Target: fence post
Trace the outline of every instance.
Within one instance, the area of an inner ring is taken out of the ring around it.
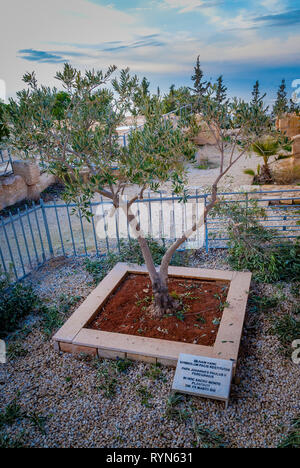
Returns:
[[[248,217],[249,201],[249,196],[247,191],[245,195],[246,197],[246,227],[248,230]]]
[[[8,153],[9,161],[11,165],[11,169],[12,167],[12,160],[10,148],[8,148]]]
[[[40,200],[40,204],[42,212],[43,219],[45,228],[46,235],[49,249],[50,256],[52,257],[54,256],[54,252],[52,243],[50,233],[49,227],[47,219],[46,211],[43,200],[41,198]]]
[[[208,234],[208,230],[207,215],[204,219],[205,235],[205,247],[207,254],[209,251],[209,243]],[[206,209],[207,203],[207,195],[204,195],[204,209]]]

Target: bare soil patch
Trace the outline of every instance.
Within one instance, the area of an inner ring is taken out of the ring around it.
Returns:
[[[182,303],[182,311],[173,315],[167,315],[160,319],[153,318],[150,313],[150,308],[152,301],[152,288],[148,275],[129,274],[114,293],[100,310],[97,316],[90,324],[89,328],[103,331],[176,341],[212,346],[214,345],[226,302],[229,287],[229,283],[225,281],[210,281],[169,277],[169,293]]]

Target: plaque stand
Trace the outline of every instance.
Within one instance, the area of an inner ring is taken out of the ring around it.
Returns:
[[[233,362],[229,360],[225,360],[186,354],[180,354],[179,357],[173,384],[172,389],[175,392],[184,393],[196,396],[223,401],[225,402],[225,409],[228,408],[233,371]]]

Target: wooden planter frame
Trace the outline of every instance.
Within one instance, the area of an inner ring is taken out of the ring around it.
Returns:
[[[147,274],[146,268],[136,265],[129,265],[125,263],[118,263],[87,298],[62,327],[53,337],[55,350],[72,353],[85,353],[104,358],[115,359],[119,358],[142,361],[149,363],[166,365],[176,367],[179,354],[182,353],[231,360],[236,364],[238,356],[251,280],[251,273],[179,267],[169,267],[169,276],[187,279],[220,280],[230,283],[227,299],[228,305],[224,310],[222,318],[214,346],[206,346],[130,335],[117,333],[93,330],[85,327],[95,318],[102,306],[128,274]]]

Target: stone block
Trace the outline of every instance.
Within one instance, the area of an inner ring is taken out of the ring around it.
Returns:
[[[4,207],[14,205],[14,204],[23,200],[27,198],[28,192],[28,188],[24,180],[21,176],[17,175],[12,175],[2,180],[2,190],[3,188],[2,196]]]
[[[50,186],[56,183],[57,180],[55,176],[50,174],[44,173],[39,177],[39,180],[37,184],[28,186],[28,199],[36,201],[39,200],[41,193],[45,190]]]
[[[35,185],[28,186],[28,199],[34,201],[38,201],[40,198],[41,192],[39,186],[39,184],[35,184]]]
[[[157,364],[157,360],[156,357],[152,356],[146,356],[142,354],[137,354],[127,353],[127,359],[133,361],[140,361],[145,362],[151,364]]]
[[[300,159],[300,133],[293,138],[292,150],[293,156],[294,154],[295,159]]]
[[[30,186],[34,185],[38,183],[40,178],[40,168],[34,163],[30,161],[13,161],[12,166],[14,174],[15,175],[21,176],[25,181],[28,186]]]
[[[124,352],[113,351],[111,350],[99,349],[97,350],[98,356],[99,358],[106,359],[110,359],[114,360],[121,359],[126,359],[126,353]]]
[[[213,130],[214,132],[214,128],[213,126],[209,127],[208,125],[202,118],[198,113],[195,117],[196,123],[199,128],[199,132],[196,136],[192,138],[192,140],[195,144],[200,146],[207,145],[215,145],[216,143],[216,139],[212,131]],[[217,133],[216,131],[216,135],[217,137]]]
[[[277,119],[276,126],[276,128],[290,138],[292,138],[297,135],[300,134],[300,116],[299,116],[295,114],[291,114],[279,119]]]
[[[59,343],[60,349],[63,352],[74,354],[85,354],[93,356],[97,356],[97,349],[95,348],[90,347],[86,346],[78,346],[67,343],[61,342]]]

